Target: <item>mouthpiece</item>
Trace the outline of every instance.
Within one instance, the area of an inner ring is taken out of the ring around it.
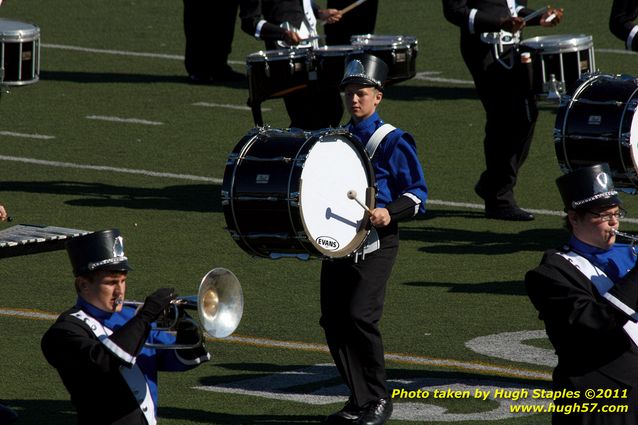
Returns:
[[[612,233],[616,235],[617,236],[623,237],[632,241],[632,244],[638,242],[638,236],[632,235],[627,233],[621,232],[616,229],[612,229]]]
[[[123,298],[119,298],[115,300],[115,304],[118,305],[120,305],[124,303],[124,302]]]

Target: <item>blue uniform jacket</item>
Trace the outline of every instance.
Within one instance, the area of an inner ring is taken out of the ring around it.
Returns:
[[[402,196],[407,196],[415,203],[415,209],[413,215],[424,213],[428,192],[422,168],[417,155],[416,145],[412,136],[397,128],[386,136],[377,149],[372,159],[377,186],[377,208],[385,208]],[[375,111],[373,115],[355,125],[351,122],[346,126],[347,130],[359,138],[364,146],[373,134],[384,122]]]
[[[616,243],[611,248],[606,250],[589,245],[572,236],[569,242],[569,247],[574,251],[590,261],[593,264],[599,268],[610,278],[612,282],[616,283],[622,278],[633,268],[636,263],[636,258],[630,246],[626,244]]]

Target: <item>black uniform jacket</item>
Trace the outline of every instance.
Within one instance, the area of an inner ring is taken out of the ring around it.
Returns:
[[[71,402],[76,407],[78,415],[78,424],[115,424],[119,425],[146,424],[146,420],[134,396],[118,369],[126,364],[111,353],[98,339],[86,323],[70,315],[80,310],[75,307],[60,315],[57,321],[44,335],[41,344],[43,353],[51,365],[57,369],[64,384],[71,396]],[[110,338],[127,353],[133,355],[137,353],[149,334],[150,326],[138,318],[134,318],[115,332]]]
[[[263,20],[268,21],[260,28],[260,38],[264,40],[279,40],[283,39],[284,31],[280,26],[283,22],[288,22],[298,29],[304,19],[304,12],[301,0],[240,0],[240,11],[241,27],[243,31],[254,37],[259,22]],[[313,10],[317,16],[318,11],[318,7],[313,2]]]
[[[529,297],[539,313],[539,318],[545,322],[547,334],[558,355],[558,365],[554,373],[554,384],[571,389],[594,389],[607,387],[609,382],[621,383],[630,387],[638,387],[638,348],[622,328],[630,318],[601,296],[590,280],[573,265],[554,250],[545,253],[540,265],[526,274],[525,283]],[[612,287],[609,292],[635,310],[638,303],[638,268],[634,267],[629,273]]]
[[[635,0],[613,0],[609,22],[610,31],[618,38],[626,42],[627,39],[630,33],[636,24],[633,22],[638,16],[638,2]],[[638,35],[633,40],[631,47],[631,50],[638,51]]]
[[[501,28],[501,22],[511,16],[507,0],[443,0],[443,7],[444,15],[448,21],[460,27],[462,32],[466,34],[470,33],[470,16],[472,9],[477,9],[473,25],[474,33],[477,37],[484,32],[498,32]],[[535,10],[527,8],[527,0],[520,0],[515,3],[522,8],[517,10],[517,15],[523,17],[532,13]],[[538,25],[540,22],[540,16],[528,21],[526,25]]]

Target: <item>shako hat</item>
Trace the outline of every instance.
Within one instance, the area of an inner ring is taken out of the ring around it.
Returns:
[[[378,57],[371,54],[363,53],[349,54],[346,60],[345,73],[340,85],[343,90],[347,84],[360,84],[366,86],[373,86],[382,91],[388,72],[388,67],[386,63]]]
[[[572,209],[588,209],[592,207],[621,205],[622,203],[614,186],[609,165],[606,163],[602,163],[575,169],[566,174],[559,177],[556,182],[565,207],[565,211]]]
[[[69,239],[66,243],[66,249],[70,259],[73,271],[75,277],[97,270],[126,271],[132,270],[124,253],[124,244],[123,239],[118,229],[108,229]]]

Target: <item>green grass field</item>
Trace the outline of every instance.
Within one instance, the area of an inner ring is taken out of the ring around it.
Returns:
[[[248,93],[246,86],[188,86],[183,65],[182,3],[176,0],[50,1],[6,0],[0,10],[0,17],[36,23],[42,30],[41,82],[14,89],[0,97],[0,200],[17,222],[92,230],[119,227],[127,241],[127,254],[135,270],[130,274],[127,298],[139,300],[159,286],[175,286],[182,295],[194,294],[201,277],[214,266],[231,269],[242,283],[245,299],[244,317],[233,338],[209,341],[213,361],[188,373],[160,376],[160,424],[312,424],[341,406],[345,393],[328,356],[319,324],[319,261],[252,259],[227,234],[220,201],[220,184],[227,155],[253,126],[251,111],[194,104],[245,106]],[[516,196],[521,207],[537,210],[537,220],[527,223],[486,221],[473,187],[483,167],[482,145],[484,114],[458,50],[458,29],[444,20],[440,1],[383,0],[380,5],[377,33],[415,35],[419,40],[418,77],[389,88],[380,109],[381,117],[415,136],[430,192],[427,215],[401,225],[402,247],[388,289],[383,328],[390,385],[395,389],[431,391],[428,399],[397,399],[392,424],[429,423],[548,424],[549,414],[509,414],[510,399],[499,397],[487,400],[434,398],[434,390],[485,391],[547,388],[551,369],[547,354],[551,349],[522,284],[525,272],[539,263],[542,251],[561,244],[566,237],[558,212],[563,208],[553,180],[560,175],[552,139],[556,106],[543,104],[530,156],[520,175]],[[0,401],[20,412],[19,424],[74,424],[73,409],[57,374],[40,353],[39,339],[58,313],[71,306],[75,298],[69,261],[64,250],[4,259],[0,263]],[[593,35],[598,69],[607,73],[638,74],[638,55],[623,53],[624,44],[608,33],[607,22],[611,0],[563,0],[553,6],[565,8],[565,22],[551,31],[530,28],[524,36],[583,33]],[[241,32],[237,24],[231,59],[235,70],[244,70],[244,57],[264,45]],[[264,102],[264,120],[274,127],[285,127],[289,122],[280,99]],[[88,119],[97,116],[129,117],[162,124],[148,125]],[[84,166],[100,166],[168,173],[172,175],[135,174]],[[636,197],[622,195],[631,218],[638,210]],[[638,231],[637,221],[630,220],[622,230]],[[536,359],[522,355],[535,349],[544,354]],[[14,133],[54,137],[17,137]],[[530,0],[532,8],[545,4]]]

